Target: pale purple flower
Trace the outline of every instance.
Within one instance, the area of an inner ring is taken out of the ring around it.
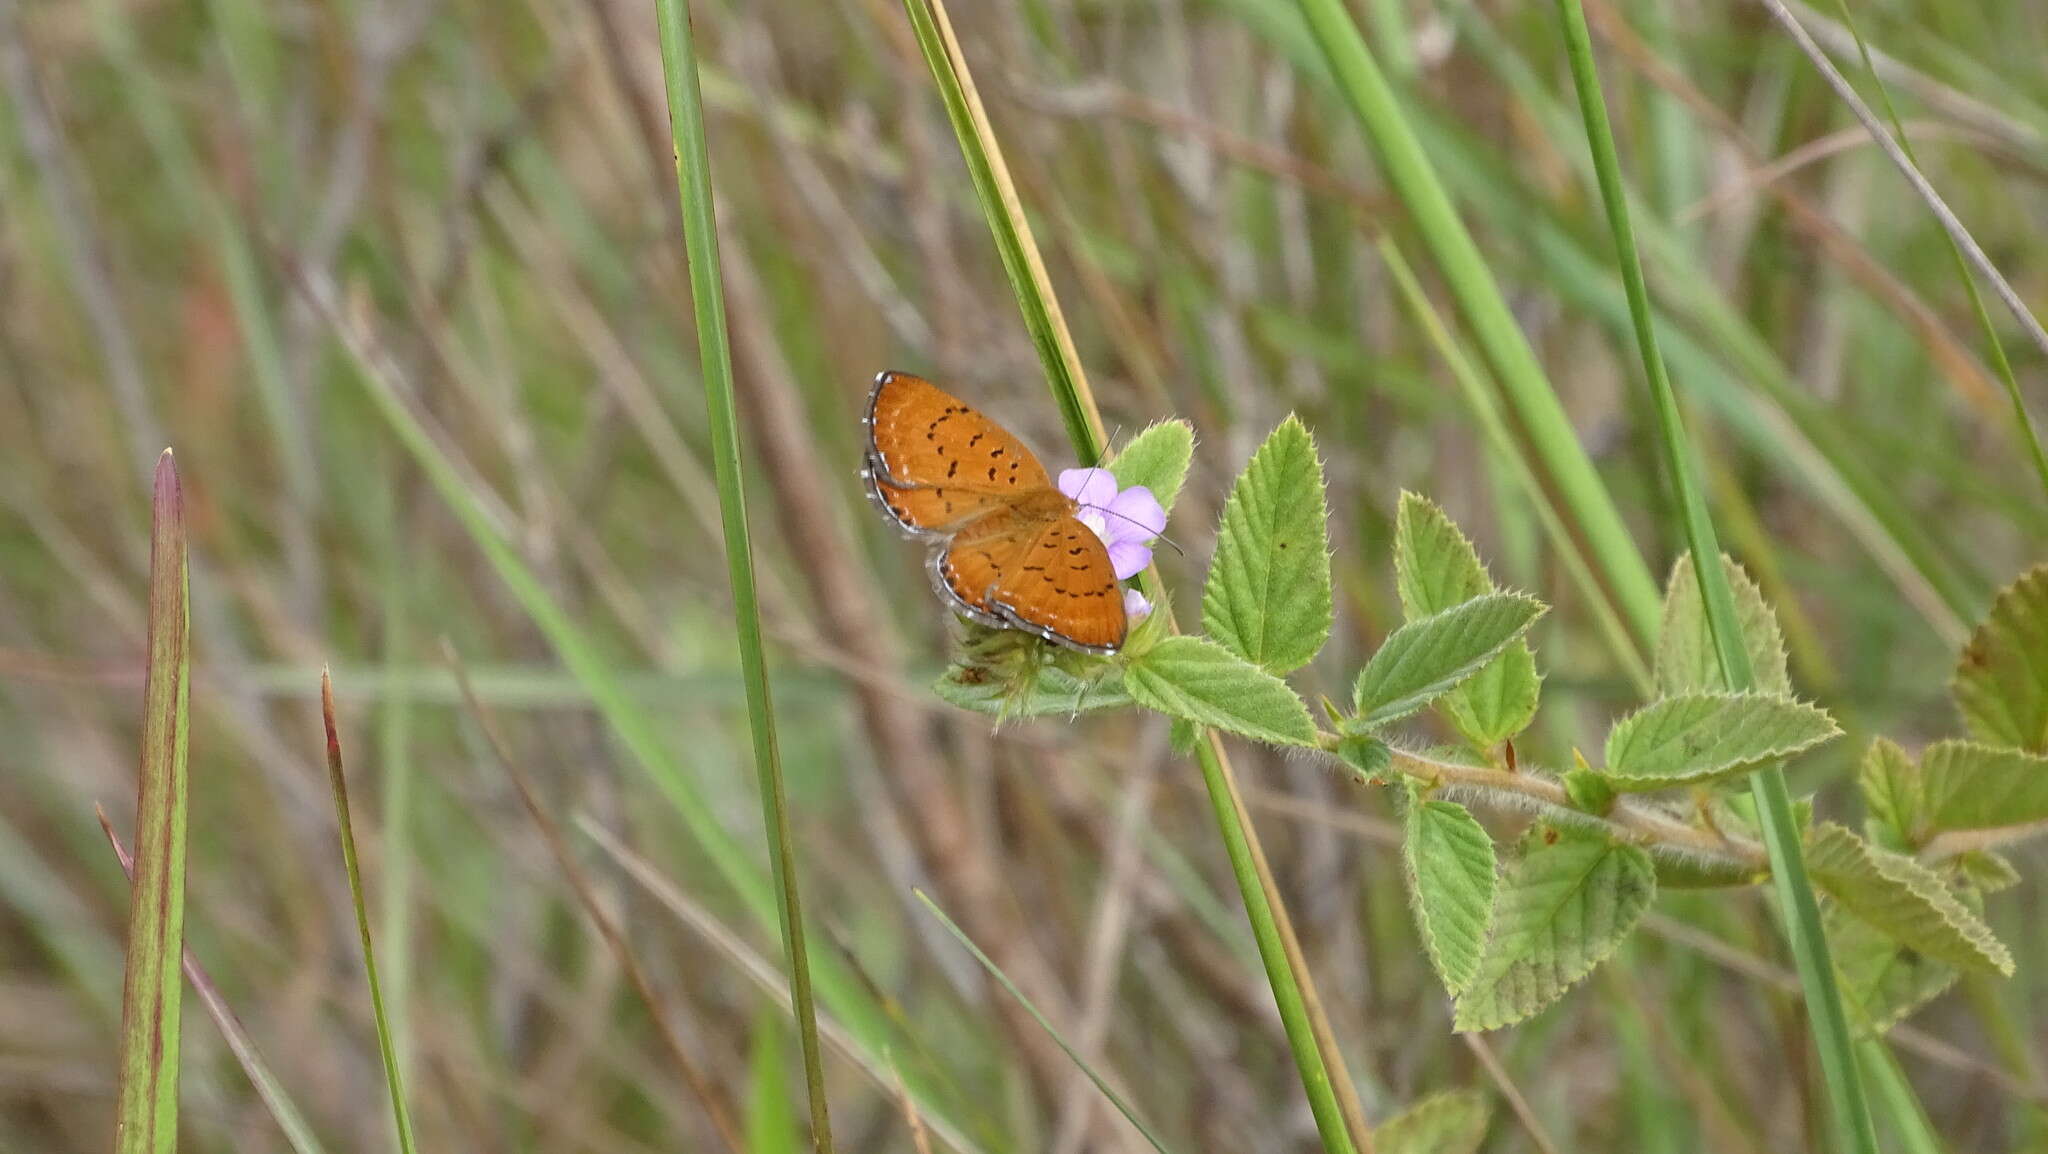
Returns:
[[[1123,600],[1127,620],[1133,624],[1149,616],[1152,610],[1151,604],[1141,592],[1133,588],[1126,588],[1123,593]]]
[[[1079,504],[1078,518],[1104,542],[1118,581],[1128,579],[1150,566],[1152,555],[1151,542],[1162,533],[1166,523],[1166,512],[1145,485],[1119,490],[1114,476],[1105,468],[1063,470],[1058,477],[1058,490]]]

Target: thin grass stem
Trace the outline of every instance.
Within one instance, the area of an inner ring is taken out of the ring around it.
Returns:
[[[1870,134],[1935,217],[1965,260],[1990,282],[1994,292],[2041,351],[2048,355],[2048,332],[1905,151],[1886,129],[1782,0],[1760,1]]]
[[[1676,492],[1712,637],[1727,684],[1739,693],[1754,688],[1755,676],[1737,617],[1732,591],[1720,563],[1720,550],[1677,401],[1658,348],[1651,309],[1622,186],[1619,161],[1597,75],[1589,32],[1580,0],[1557,0],[1568,56],[1658,424],[1658,445]],[[1798,826],[1781,766],[1771,764],[1749,778],[1787,934],[1796,963],[1840,1143],[1860,1154],[1875,1154],[1876,1140],[1815,894],[1807,879]]]
[[[364,969],[399,1148],[405,1154],[413,1154],[415,1144],[402,1075],[392,1037],[375,956],[367,902],[363,888],[350,811],[342,752],[337,727],[331,677],[323,668],[321,682],[321,704],[327,762],[345,868],[363,953]]]
[[[1079,460],[1101,460],[1105,442],[1101,417],[996,141],[941,0],[905,0],[905,9],[947,111],[989,225]],[[1197,758],[1309,1104],[1326,1150],[1372,1152],[1371,1133],[1338,1045],[1235,780],[1235,774],[1216,734],[1197,745]],[[1168,628],[1178,632],[1155,568],[1141,577],[1148,597],[1168,615]]]
[[[701,365],[743,677],[746,688],[752,742],[770,850],[808,1095],[813,1144],[820,1154],[829,1154],[833,1147],[787,799],[776,738],[748,526],[730,350],[724,308],[713,195],[696,55],[686,0],[657,0],[656,8]]]
[[[1123,1096],[1080,1054],[1017,986],[922,889],[915,891],[915,896],[952,936],[1027,1011],[1126,1120],[1161,1154],[1169,1154],[1166,1147]]]
[[[656,993],[619,925],[606,911],[588,875],[569,849],[559,825],[542,804],[529,778],[519,767],[485,704],[479,699],[457,652],[444,643],[444,651],[468,712],[476,722],[494,759],[512,782],[524,808],[536,826],[586,916],[590,918],[652,1020],[666,1051],[690,1093],[697,1098],[712,1126],[728,1150],[740,1154],[746,1150],[729,1109],[709,1076],[682,1046],[663,999]]]

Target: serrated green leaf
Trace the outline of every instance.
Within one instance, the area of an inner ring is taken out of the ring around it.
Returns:
[[[1471,677],[1438,700],[1436,704],[1457,731],[1479,749],[1489,749],[1524,730],[1533,720],[1538,704],[1541,680],[1526,640],[1517,640]]]
[[[1370,784],[1382,784],[1390,779],[1391,749],[1386,743],[1370,736],[1358,735],[1346,735],[1339,739],[1335,751],[1339,759],[1356,773],[1359,779]]]
[[[1616,791],[1612,783],[1597,772],[1584,765],[1581,757],[1581,764],[1563,774],[1561,780],[1571,807],[1585,813],[1603,816],[1610,812],[1616,800]]]
[[[1953,985],[1959,976],[1958,968],[1908,948],[1838,905],[1830,904],[1822,917],[1845,1003],[1861,1028],[1881,1034]]]
[[[1192,755],[1202,738],[1203,729],[1198,725],[1184,718],[1173,718],[1169,728],[1169,744],[1174,753],[1183,756]]]
[[[1115,667],[1105,664],[1098,674],[1081,678],[1049,665],[1019,683],[975,666],[954,665],[932,685],[939,698],[958,707],[1003,719],[1046,716],[1071,716],[1084,712],[1129,706],[1133,703]]]
[[[1493,1029],[1524,1020],[1550,1004],[1607,957],[1647,910],[1656,890],[1650,857],[1638,847],[1613,843],[1598,835],[1553,828],[1529,842],[1527,850],[1508,874],[1496,902],[1494,927],[1473,984],[1456,1002],[1455,1026],[1461,1031]]]
[[[1464,807],[1453,802],[1422,799],[1411,791],[1406,817],[1404,860],[1417,923],[1429,956],[1448,992],[1455,995],[1467,988],[1476,973],[1491,919],[1496,886],[1495,857],[1491,836]]]
[[[1543,604],[1523,594],[1491,593],[1401,627],[1390,636],[1361,671],[1353,690],[1358,725],[1373,727],[1413,713],[1461,683],[1519,638],[1544,610]]]
[[[1829,740],[1840,732],[1828,714],[1815,707],[1787,699],[1745,694],[1699,694],[1658,700],[1623,719],[1608,732],[1604,775],[1621,790],[1643,790],[1704,783],[1742,774]]]
[[[1663,697],[1698,692],[1725,692],[1729,690],[1707,622],[1690,554],[1679,558],[1667,583],[1655,662],[1658,691]],[[1725,556],[1720,559],[1735,602],[1739,628],[1750,656],[1758,693],[1783,696],[1791,693],[1783,635],[1776,618],[1757,585],[1737,563]]]
[[[1973,850],[1956,856],[1952,862],[1963,882],[1981,894],[1990,894],[2000,892],[2018,884],[2023,879],[2009,859],[1992,850]]]
[[[1203,622],[1206,632],[1232,652],[1272,672],[1285,673],[1308,663],[1326,642],[1333,617],[1323,476],[1312,438],[1297,417],[1289,416],[1265,441],[1235,483],[1226,504],[1204,593]]]
[[[1397,511],[1395,539],[1395,564],[1398,597],[1409,621],[1431,616],[1495,590],[1474,546],[1435,502],[1406,490],[1401,495]]]
[[[1911,858],[1877,848],[1836,823],[1821,823],[1809,842],[1807,865],[1817,887],[1849,912],[1902,944],[1934,958],[1967,967],[2011,974],[2013,966],[2010,954],[1984,923],[1955,896],[1932,870]]]
[[[1477,1091],[1461,1089],[1434,1094],[1413,1104],[1374,1130],[1373,1145],[1376,1154],[1474,1154],[1484,1139],[1490,1119],[1491,1107],[1487,1098]]]
[[[1183,419],[1171,419],[1152,424],[1133,437],[1107,465],[1120,489],[1143,485],[1169,513],[1188,472],[1194,440],[1193,427]]]
[[[1936,834],[1945,831],[1990,829],[2048,821],[2048,758],[2017,749],[1956,740],[1938,742],[1928,747],[1917,764],[1897,745],[1879,738],[1865,754],[1858,779],[1870,815],[1870,822],[1880,841],[1905,850],[1917,850]]]
[[[1868,825],[1874,839],[1888,848],[1906,850],[1917,848],[1915,839],[1924,827],[1925,807],[1919,770],[1907,753],[1894,742],[1880,736],[1871,743],[1859,765],[1858,783],[1868,814]]]
[[[1305,704],[1286,683],[1204,637],[1180,636],[1167,638],[1127,667],[1124,678],[1126,689],[1136,702],[1154,710],[1273,744],[1313,746],[1316,732]]]
[[[1951,690],[1971,734],[1987,742],[2048,754],[2048,563],[2031,569],[1998,595],[1988,615],[1962,649]]]
[[[1406,616],[1411,621],[1439,613],[1496,589],[1470,542],[1435,502],[1404,490],[1396,517],[1395,560],[1398,593]],[[1526,641],[1517,641],[1465,682],[1443,696],[1436,704],[1457,731],[1476,747],[1486,750],[1524,730],[1534,717],[1541,681]]]
[[[1923,751],[1919,769],[1925,829],[1929,832],[1996,828],[2048,821],[2048,756],[1966,741],[1949,740],[1935,743]]]

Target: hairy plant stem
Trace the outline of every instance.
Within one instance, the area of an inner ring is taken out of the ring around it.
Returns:
[[[1513,771],[1438,759],[1400,749],[1391,749],[1391,767],[1429,787],[1449,787],[1480,797],[1493,805],[1565,818],[1578,825],[1596,824],[1624,842],[1683,851],[1691,856],[1715,859],[1756,871],[1760,879],[1770,869],[1766,848],[1754,841],[1689,824],[1659,806],[1629,798],[1618,798],[1605,813],[1592,813],[1573,804],[1561,780],[1554,774],[1525,764]],[[1337,734],[1325,732],[1318,735],[1318,746],[1333,754],[1339,741]]]

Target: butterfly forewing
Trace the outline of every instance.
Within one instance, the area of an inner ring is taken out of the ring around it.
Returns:
[[[1013,559],[1005,558],[999,582],[987,599],[992,609],[1011,623],[1082,651],[1105,654],[1116,651],[1124,641],[1127,625],[1122,597],[1108,552],[1092,529],[1070,515],[1051,520]]]
[[[919,536],[941,536],[976,519],[1005,509],[1008,501],[999,495],[971,492],[957,488],[896,486],[887,482],[879,461],[872,453],[864,473],[870,498],[901,528]]]
[[[970,499],[967,494],[1005,497],[1051,486],[1045,468],[1022,442],[977,410],[921,378],[903,373],[884,373],[878,376],[867,409],[870,467],[880,487],[956,490],[955,507]]]

